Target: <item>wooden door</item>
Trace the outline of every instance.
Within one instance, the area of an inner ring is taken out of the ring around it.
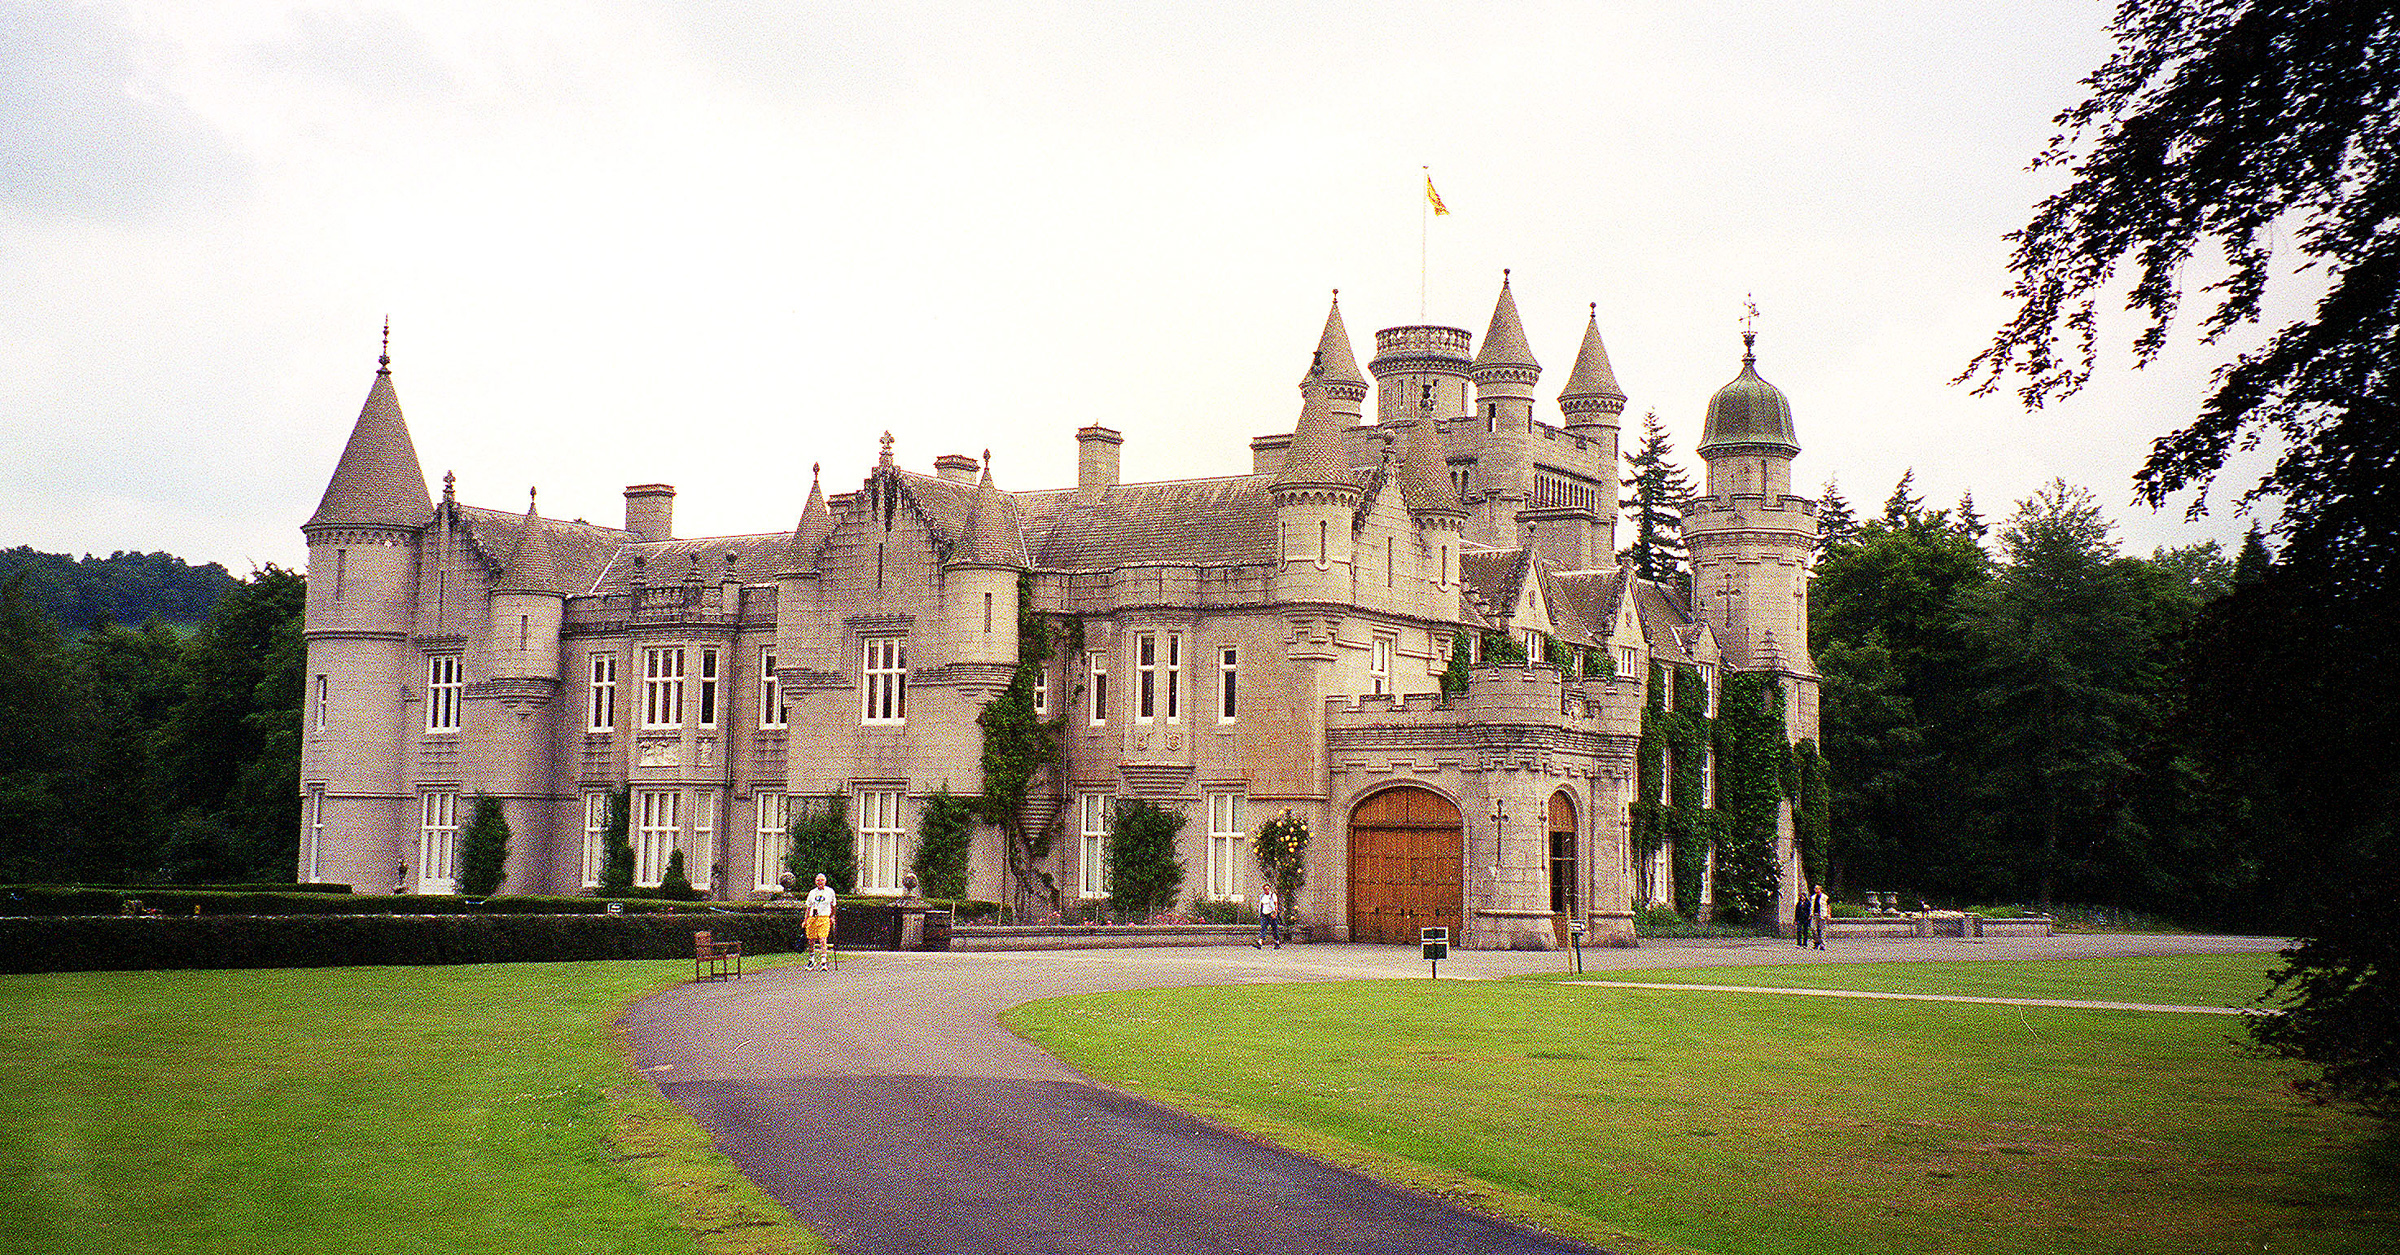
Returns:
[[[1563,947],[1568,943],[1569,922],[1580,910],[1578,896],[1581,891],[1577,853],[1577,828],[1575,808],[1571,799],[1563,790],[1552,795],[1548,807],[1550,894],[1550,910],[1559,913],[1555,923],[1555,939]]]
[[[1448,927],[1453,945],[1462,943],[1462,884],[1463,832],[1459,811],[1443,797],[1421,787],[1399,787],[1375,794],[1359,804],[1352,813],[1349,840],[1351,940],[1359,942],[1414,945],[1424,927]]]

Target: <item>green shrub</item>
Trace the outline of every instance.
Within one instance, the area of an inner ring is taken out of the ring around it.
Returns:
[[[617,897],[629,895],[633,889],[635,858],[630,841],[630,790],[629,786],[612,790],[608,796],[602,838],[602,864],[597,891],[598,897]]]
[[[847,796],[834,791],[811,803],[796,803],[797,814],[790,823],[791,849],[786,862],[801,893],[813,886],[815,875],[824,874],[837,895],[852,893],[856,883],[855,835],[846,820]]]
[[[458,887],[463,894],[480,897],[495,893],[503,881],[510,834],[500,801],[479,792],[475,797],[471,821],[459,837],[458,864]]]
[[[1439,681],[1441,691],[1446,699],[1455,697],[1465,692],[1469,685],[1470,677],[1469,655],[1471,651],[1468,636],[1463,632],[1457,632],[1453,635],[1449,659]]]
[[[1231,901],[1201,898],[1195,899],[1189,912],[1196,923],[1218,925],[1247,923],[1250,919],[1249,904]]]
[[[702,896],[691,884],[687,875],[683,850],[678,848],[671,851],[659,885],[655,892],[657,897],[674,901],[695,901]]]
[[[1262,826],[1252,840],[1253,853],[1266,881],[1276,888],[1284,917],[1289,917],[1294,909],[1296,897],[1305,880],[1305,853],[1310,837],[1307,822],[1286,807],[1277,818]]]
[[[1835,902],[1830,905],[1830,912],[1833,918],[1865,918],[1870,916],[1871,912],[1866,908],[1856,904]]]
[[[920,816],[918,843],[912,866],[919,882],[919,893],[928,898],[961,898],[966,894],[972,834],[975,820],[973,804],[950,793],[945,784],[927,798]]]
[[[0,918],[0,970],[15,972],[158,969],[418,965],[691,957],[694,931],[708,930],[721,940],[741,940],[748,954],[792,951],[800,933],[797,911],[732,914],[508,915],[483,913],[421,916],[341,915]]]
[[[1186,816],[1141,799],[1121,799],[1112,809],[1109,821],[1109,902],[1112,910],[1125,915],[1146,916],[1168,908],[1177,900],[1185,869],[1176,858],[1176,838],[1187,821]]]

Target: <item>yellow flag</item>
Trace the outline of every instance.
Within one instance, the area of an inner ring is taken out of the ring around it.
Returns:
[[[1446,216],[1449,212],[1431,181],[1428,173],[1425,179],[1425,194],[1433,213],[1438,216]]]

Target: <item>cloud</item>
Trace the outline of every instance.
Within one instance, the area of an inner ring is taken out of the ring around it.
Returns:
[[[46,217],[137,220],[238,195],[249,182],[249,164],[214,130],[142,72],[132,35],[96,9],[65,0],[16,0],[0,20],[0,203]]]

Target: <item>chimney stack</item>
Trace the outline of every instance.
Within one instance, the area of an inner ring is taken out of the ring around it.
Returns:
[[[1093,493],[1118,484],[1120,477],[1120,454],[1123,437],[1118,431],[1094,424],[1078,430],[1077,437],[1080,446],[1078,492]]]
[[[653,483],[628,486],[624,491],[626,506],[626,529],[643,542],[658,542],[673,539],[672,520],[675,491],[673,485]]]
[[[936,458],[933,464],[939,478],[945,481],[973,486],[981,464],[976,458],[961,454],[948,454]]]

